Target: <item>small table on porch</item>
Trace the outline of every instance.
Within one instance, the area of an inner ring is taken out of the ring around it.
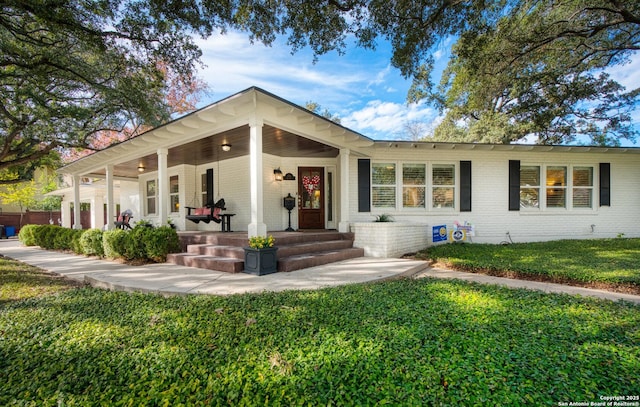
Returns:
[[[234,214],[225,213],[223,214],[219,214],[220,219],[221,217],[222,223],[221,221],[222,227],[222,232],[231,232],[231,217],[236,215]]]

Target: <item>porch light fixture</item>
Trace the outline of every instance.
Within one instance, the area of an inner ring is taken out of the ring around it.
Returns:
[[[283,179],[283,174],[279,167],[278,169],[274,169],[275,182],[276,181],[282,181]]]
[[[230,144],[224,143],[226,144],[222,144],[221,147],[223,151],[227,152],[231,150],[232,145]]]
[[[145,170],[144,164],[140,163],[137,168],[140,173],[144,172]]]

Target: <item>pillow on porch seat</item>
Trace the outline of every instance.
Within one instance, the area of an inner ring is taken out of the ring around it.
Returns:
[[[195,208],[194,213],[194,215],[201,216],[207,216],[211,214],[211,209],[206,207],[201,207],[203,208]]]

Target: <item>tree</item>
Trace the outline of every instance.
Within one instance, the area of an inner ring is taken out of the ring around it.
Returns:
[[[187,5],[159,8],[160,4],[117,0],[106,2],[81,2],[69,0],[4,1],[0,13],[0,169],[16,177],[3,179],[0,183],[19,182],[32,176],[34,169],[61,147],[87,147],[98,132],[111,130],[120,131],[128,125],[134,127],[143,124],[154,126],[166,120],[170,113],[164,99],[166,79],[162,64],[188,81],[201,54],[181,24],[206,34],[209,26],[198,21],[198,16]]]
[[[179,75],[172,71],[166,64],[160,63],[159,68],[165,79],[166,84],[164,94],[164,103],[168,108],[171,116],[184,114],[195,110],[201,96],[208,92],[208,85],[200,78],[190,73]],[[150,128],[142,124],[137,124],[132,121],[129,125],[119,131],[113,130],[102,130],[97,132],[89,139],[85,145],[81,147],[61,149],[60,154],[63,162],[71,162],[94,152],[105,148],[113,144],[124,141]]]
[[[604,68],[623,63],[640,48],[640,4],[635,0],[437,0],[428,2],[368,0],[326,0],[318,2],[303,0],[194,0],[172,1],[146,0],[116,0],[99,2],[68,0],[5,0],[0,11],[0,171],[7,170],[17,178],[0,181],[4,183],[28,179],[37,165],[59,147],[88,147],[97,133],[162,124],[171,115],[164,96],[170,72],[189,83],[201,53],[190,36],[193,32],[204,37],[231,29],[246,30],[251,40],[269,45],[279,36],[286,35],[293,51],[310,46],[316,57],[333,50],[344,53],[347,38],[353,37],[364,48],[375,48],[377,38],[388,39],[393,48],[391,63],[415,82],[407,98],[412,102],[426,97],[451,113],[446,126],[465,124],[452,134],[490,133],[499,138],[497,124],[510,126],[501,138],[505,143],[533,133],[542,142],[568,142],[579,133],[590,134],[595,142],[611,144],[623,137],[632,138],[636,134],[629,126],[629,112],[638,99],[638,89],[627,91],[600,71]],[[434,45],[451,36],[459,38],[443,85],[437,90],[432,79]]]
[[[323,109],[317,102],[309,101],[305,105],[306,109],[327,119],[339,124],[342,122],[339,116],[333,114],[326,108]]]
[[[17,204],[20,209],[20,226],[22,226],[24,211],[36,203],[37,186],[34,180],[30,180],[24,182],[5,185],[0,191],[0,200],[6,204]],[[13,179],[15,176],[11,174],[7,175]]]
[[[602,71],[607,67],[626,62],[630,53],[640,49],[640,7],[637,2],[597,0],[581,1],[522,1],[508,2],[509,10],[494,20],[487,19],[484,25],[476,24],[463,31],[453,50],[451,59],[438,89],[434,89],[426,68],[418,75],[411,92],[413,98],[427,97],[446,112],[446,118],[434,134],[442,140],[500,142],[507,143],[533,135],[540,144],[556,144],[576,141],[578,136],[588,136],[589,144],[618,145],[622,139],[634,140],[638,133],[632,125],[631,113],[638,101],[639,89],[626,90]]]
[[[428,124],[420,120],[415,119],[404,121],[402,125],[402,130],[399,135],[400,138],[411,141],[416,141],[423,140],[429,137],[429,128]]]

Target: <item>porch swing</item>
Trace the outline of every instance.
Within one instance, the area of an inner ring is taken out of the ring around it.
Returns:
[[[185,218],[197,224],[201,221],[208,224],[211,220],[217,223],[222,223],[221,211],[226,210],[224,199],[220,199],[214,203],[213,200],[213,186],[214,182],[213,175],[213,169],[207,169],[206,174],[206,203],[204,207],[198,207],[186,206],[187,212]],[[193,202],[196,200],[195,191]]]

